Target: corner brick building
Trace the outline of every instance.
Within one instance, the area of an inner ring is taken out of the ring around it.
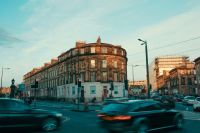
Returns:
[[[63,99],[69,101],[76,99],[78,96],[78,92],[77,79],[81,80],[82,84],[79,95],[81,99],[89,101],[93,98],[96,97],[98,101],[100,101],[105,98],[110,96],[111,92],[110,90],[111,84],[109,83],[113,82],[114,86],[113,95],[115,97],[123,97],[127,95],[127,91],[126,91],[124,86],[124,82],[127,78],[127,54],[125,49],[118,45],[117,46],[110,44],[102,43],[100,37],[99,37],[96,43],[76,42],[76,47],[69,50],[59,55],[57,59],[52,59],[50,63],[45,63],[43,67],[39,68],[35,68],[30,72],[24,75],[24,81],[27,91],[31,97],[35,96],[39,98]],[[33,84],[36,79],[40,86],[36,89],[31,89],[31,84]]]

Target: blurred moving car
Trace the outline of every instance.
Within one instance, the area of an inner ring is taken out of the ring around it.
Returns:
[[[174,98],[173,98],[175,102],[182,102],[184,98],[184,96],[180,94],[178,94],[174,95]]]
[[[196,111],[200,111],[200,97],[198,97],[195,99],[195,103],[193,105],[193,110]]]
[[[21,127],[19,128],[30,127],[38,127],[42,129],[44,131],[50,131],[55,130],[59,127],[61,126],[62,120],[63,118],[61,113],[54,112],[52,111],[48,111],[40,109],[33,109],[21,100],[17,99],[4,98],[0,98],[0,128],[16,128]]]
[[[193,105],[195,102],[195,97],[193,96],[185,96],[183,100],[183,104],[186,105]]]
[[[103,105],[107,105],[112,103],[116,103],[128,101],[130,99],[126,98],[122,97],[123,98],[118,97],[120,98],[108,98],[104,100]]]
[[[164,107],[170,109],[171,108],[175,108],[175,102],[172,96],[168,95],[163,95],[165,96],[161,96],[160,102],[164,104],[162,105],[166,106]]]
[[[151,98],[156,101],[161,101],[161,99],[162,97],[158,95],[154,95],[156,96],[152,96]]]
[[[107,130],[111,133],[116,132],[122,132],[130,131],[140,133],[146,133],[150,131],[172,127],[181,128],[183,127],[183,116],[179,111],[173,110],[169,110],[162,107],[164,106],[160,102],[152,100],[136,100],[129,102],[113,103],[108,105],[104,107],[98,115],[99,119],[100,117],[100,121],[99,123],[101,127]]]

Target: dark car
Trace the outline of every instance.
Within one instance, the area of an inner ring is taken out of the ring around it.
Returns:
[[[14,128],[23,127],[21,128],[28,127],[38,127],[45,131],[51,131],[56,129],[61,126],[62,120],[63,118],[61,113],[53,112],[40,109],[33,109],[23,101],[22,100],[5,98],[0,98],[0,128]]]
[[[136,101],[128,102],[116,103],[110,104],[104,107],[98,115],[99,119],[100,117],[100,121],[99,123],[102,128],[106,129],[110,132],[119,132],[130,131],[140,133],[146,133],[150,131],[167,128],[173,127],[182,128],[183,126],[183,116],[179,111],[168,109],[163,108],[162,103],[152,100],[134,100]]]
[[[175,108],[175,102],[172,96],[164,95],[165,96],[161,96],[160,102],[164,105],[162,106],[165,106],[165,108]]]
[[[126,98],[122,98],[124,97],[120,98],[108,98],[104,100],[103,105],[107,105],[112,103],[116,103],[128,101],[130,99]]]

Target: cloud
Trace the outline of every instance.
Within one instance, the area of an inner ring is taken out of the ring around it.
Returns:
[[[161,21],[156,21],[151,25],[147,23],[134,27],[134,23],[135,19],[143,21],[147,21],[142,18],[138,7],[142,6],[141,2],[138,6],[137,1],[132,2],[132,0],[124,1],[119,1],[113,0],[89,1],[75,0],[71,1],[63,0],[30,0],[20,9],[25,12],[29,12],[30,16],[28,18],[23,24],[28,30],[18,36],[29,42],[27,46],[22,48],[21,53],[22,57],[20,59],[22,64],[29,64],[24,66],[25,68],[20,72],[21,78],[25,71],[31,70],[33,66],[39,66],[48,61],[52,58],[56,57],[61,53],[75,46],[75,40],[82,40],[89,42],[94,42],[100,34],[103,41],[115,44],[120,44],[127,50],[128,54],[135,54],[132,56],[128,56],[128,60],[130,64],[139,64],[144,65],[145,63],[144,47],[139,45],[141,43],[136,40],[140,38],[148,41],[148,45],[150,49],[187,39],[199,35],[198,26],[199,28],[200,19],[199,8],[193,9],[184,12],[180,14],[166,18]],[[151,62],[156,55],[168,54],[175,51],[169,48],[162,50],[153,52],[149,50],[149,56]],[[138,76],[137,79],[144,79],[144,74],[139,74],[135,72]],[[140,70],[139,72],[144,72],[144,67],[137,67],[136,70]],[[177,51],[181,51],[180,47]]]
[[[30,30],[22,35],[23,38],[25,38],[31,42],[30,47],[28,47],[23,51],[27,52],[32,53],[42,50],[47,49],[45,50],[50,50],[53,55],[60,53],[57,51],[61,51],[69,49],[75,46],[75,41],[83,39],[87,41],[91,41],[91,37],[95,41],[98,36],[103,34],[111,29],[111,27],[103,25],[103,21],[111,14],[118,11],[118,9],[122,8],[121,5],[122,2],[115,3],[111,2],[107,2],[107,5],[103,2],[93,2],[79,1],[77,0],[69,2],[64,0],[54,1],[56,0],[50,0],[39,3],[42,1],[29,1],[23,8],[24,11],[28,11],[32,12],[30,16],[26,21],[25,24]]]
[[[6,29],[0,28],[0,46],[2,46],[11,47],[9,46],[15,43],[20,43],[25,41],[23,40],[22,40],[14,36],[5,30]]]
[[[125,35],[127,36],[125,38],[121,38],[121,40],[124,40],[126,45],[123,45],[127,48],[129,56],[130,55],[141,55],[143,52],[143,48],[141,49],[139,45],[141,43],[136,39],[140,38],[146,40],[147,40],[149,49],[153,49],[159,47],[161,47],[167,44],[170,44],[182,41],[199,36],[200,36],[200,33],[198,28],[200,25],[200,16],[199,11],[200,13],[200,8],[196,8],[191,10],[190,10],[178,15],[174,16],[162,21],[149,26],[144,26],[144,27],[133,32],[129,35]],[[173,49],[177,47],[177,46],[173,45],[175,46],[170,46],[167,48],[159,49],[156,54],[160,53],[161,55],[164,54],[161,50],[165,50],[165,52],[170,54],[171,51],[167,49]],[[188,43],[181,49],[177,49],[177,52],[182,50],[182,49],[187,49],[187,44],[190,44],[190,42],[186,42]],[[195,41],[195,46],[193,43],[193,47],[197,47],[198,45]],[[129,45],[131,41],[133,45]],[[152,56],[155,56],[152,52]]]

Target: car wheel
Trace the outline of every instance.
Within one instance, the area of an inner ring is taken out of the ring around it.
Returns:
[[[119,133],[116,131],[112,130],[108,130],[108,133]]]
[[[44,121],[42,124],[42,130],[45,131],[52,131],[58,128],[58,123],[57,119],[53,118],[48,118],[45,120]]]
[[[178,116],[180,117],[177,117],[175,123],[176,121],[175,125],[176,123],[176,128],[181,129],[183,128],[184,121],[182,116]]]
[[[141,123],[138,128],[137,133],[148,133],[148,125],[145,123]]]

